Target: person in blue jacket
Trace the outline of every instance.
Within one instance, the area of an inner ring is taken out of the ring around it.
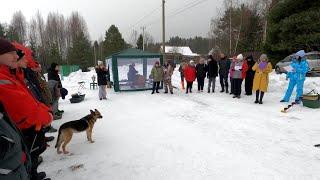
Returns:
[[[282,102],[289,102],[291,96],[294,88],[296,85],[296,96],[295,101],[296,103],[300,103],[301,98],[303,94],[304,80],[305,82],[306,75],[309,70],[309,66],[307,61],[306,60],[305,55],[305,51],[303,50],[301,50],[296,53],[294,58],[292,60],[291,67],[293,68],[292,72],[288,72],[286,77],[290,79],[288,88],[284,97],[281,101]]]

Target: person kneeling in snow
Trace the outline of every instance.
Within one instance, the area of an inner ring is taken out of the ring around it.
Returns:
[[[255,103],[258,104],[263,104],[262,100],[263,100],[264,93],[267,92],[269,80],[269,73],[272,72],[272,65],[269,61],[268,63],[268,58],[266,54],[262,54],[260,57],[259,61],[252,67],[252,70],[255,71],[254,79],[253,84],[253,90],[256,91],[256,99]],[[260,95],[260,100],[259,98]]]
[[[303,94],[303,88],[306,75],[309,70],[309,66],[307,61],[306,60],[305,55],[305,51],[303,50],[301,50],[296,53],[294,59],[293,57],[292,62],[290,66],[292,67],[292,71],[287,73],[287,78],[289,78],[290,79],[288,88],[284,97],[280,102],[289,102],[291,96],[294,88],[296,85],[296,92],[297,92],[295,100],[296,103],[300,103],[301,98]]]
[[[157,61],[151,71],[151,78],[153,79],[153,83],[152,94],[154,94],[156,90],[156,93],[159,93],[158,88],[159,90],[160,82],[163,81],[164,72],[162,66],[161,68],[160,63],[161,62]]]

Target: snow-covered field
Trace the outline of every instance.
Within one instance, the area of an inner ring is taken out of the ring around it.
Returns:
[[[104,118],[97,121],[93,136],[96,143],[92,144],[87,142],[85,133],[75,134],[68,148],[72,155],[58,155],[53,147],[55,142],[50,143],[51,147],[44,153],[44,163],[40,166],[40,170],[44,170],[54,180],[190,180],[205,180],[234,179],[257,180],[264,179],[305,180],[320,179],[320,150],[312,146],[320,142],[320,111],[299,106],[295,106],[286,114],[279,112],[284,105],[279,103],[287,85],[286,76],[273,74],[270,78],[270,91],[266,94],[263,105],[257,105],[253,103],[254,97],[242,96],[242,100],[234,99],[229,95],[218,93],[213,94],[201,93],[186,94],[178,88],[174,90],[175,95],[165,94],[152,95],[148,92],[132,92],[114,93],[113,90],[108,90],[108,101],[99,101],[97,96],[98,90],[89,90],[89,83],[94,72],[85,73],[77,72],[64,79],[63,85],[69,90],[69,94],[76,93],[78,88],[77,82],[85,80],[87,89],[82,92],[86,94],[86,100],[79,104],[72,104],[67,100],[61,101],[60,108],[66,110],[62,120],[54,121],[53,126],[57,128],[64,122],[79,119],[88,114],[90,109],[100,109]],[[320,93],[320,78],[308,78],[305,91],[316,88]],[[179,88],[180,77],[176,70],[172,83]],[[76,165],[84,165],[73,171],[70,167]],[[217,79],[217,87],[216,91],[221,90]]]

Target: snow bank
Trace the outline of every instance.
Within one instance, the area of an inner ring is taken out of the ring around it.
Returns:
[[[83,73],[78,71],[65,78],[62,84],[71,92],[76,92],[80,81],[86,81],[86,89],[82,91],[87,94],[85,101],[78,104],[71,104],[68,100],[60,101],[60,108],[66,110],[62,120],[52,122],[57,129],[64,122],[79,119],[88,114],[90,109],[99,109],[104,118],[97,121],[93,131],[94,144],[87,143],[85,133],[74,134],[73,139],[67,148],[73,155],[58,155],[53,147],[56,142],[51,142],[50,147],[43,155],[44,161],[40,166],[40,171],[44,170],[54,180],[97,180],[101,179],[132,180],[171,180],[181,179],[185,180],[240,179],[298,179],[320,179],[320,150],[312,146],[320,143],[320,113],[318,109],[309,109],[298,105],[293,107],[286,115],[279,112],[285,104],[279,103],[288,83],[283,75],[277,75],[273,73],[270,76],[270,91],[265,96],[265,105],[257,105],[253,103],[254,97],[243,96],[240,100],[234,99],[229,95],[222,93],[209,94],[205,93],[195,93],[187,95],[179,89],[180,83],[179,72],[175,71],[173,78],[173,84],[179,88],[174,90],[175,95],[165,94],[150,95],[150,91],[116,93],[108,88],[108,101],[98,101],[98,90],[89,90],[89,84],[94,71]],[[319,78],[306,78],[306,91],[315,88],[319,91]],[[126,74],[126,69],[120,71]],[[72,170],[74,166],[80,167]]]

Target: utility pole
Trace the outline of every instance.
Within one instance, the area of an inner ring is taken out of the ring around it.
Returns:
[[[229,41],[229,53],[231,57],[232,53],[232,0],[230,0],[230,18],[229,16],[230,20],[229,18],[230,23],[229,24],[229,29],[230,31],[229,34],[230,32],[229,37],[230,35],[229,39],[230,43]]]
[[[165,52],[165,0],[162,0],[162,49],[163,59],[164,63],[166,61]]]
[[[96,55],[96,50],[95,43],[93,47],[94,53],[94,64],[95,62],[94,66],[98,65],[97,64]]]
[[[143,52],[145,49],[145,31],[146,27],[144,26],[140,28],[142,29],[142,30],[143,44]]]

